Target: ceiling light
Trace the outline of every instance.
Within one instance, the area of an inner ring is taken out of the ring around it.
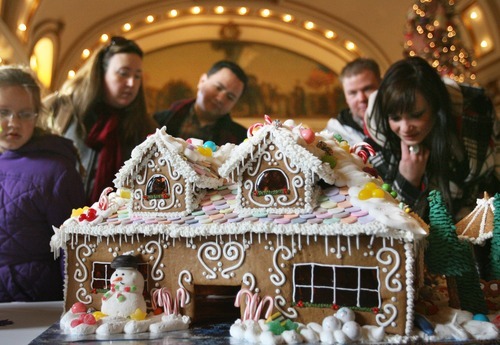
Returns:
[[[201,7],[197,6],[195,6],[191,8],[190,12],[195,15],[200,14],[201,12]]]
[[[122,30],[125,32],[130,31],[132,29],[132,25],[130,23],[126,23],[122,26]]]
[[[271,11],[268,9],[264,9],[260,11],[260,13],[262,17],[266,17],[266,18],[270,16],[271,15]]]

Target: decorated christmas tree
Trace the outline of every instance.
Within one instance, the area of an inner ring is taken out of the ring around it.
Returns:
[[[444,275],[446,276],[451,307],[464,309],[474,313],[487,313],[486,305],[482,291],[480,287],[479,274],[475,266],[475,262],[471,245],[469,243],[459,240],[453,220],[447,209],[439,191],[434,190],[430,192],[428,199],[430,206],[429,222],[430,228],[428,239],[428,246],[425,255],[425,262],[430,273]]]
[[[491,271],[490,269],[491,276],[491,280],[500,280],[500,193],[497,193],[494,197],[493,205],[495,210],[494,215],[494,222],[493,235],[491,243],[490,259]]]
[[[459,36],[455,22],[456,18],[454,4],[455,0],[415,0],[414,4],[408,13],[404,37],[404,56],[419,56],[427,60],[443,76],[448,76],[458,82],[462,82],[475,79],[475,75],[473,69],[476,64],[470,52],[464,46]]]

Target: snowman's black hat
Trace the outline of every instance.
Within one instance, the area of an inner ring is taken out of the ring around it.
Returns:
[[[136,269],[138,266],[137,258],[135,256],[125,254],[127,255],[120,255],[114,258],[111,264],[111,268],[117,269],[118,268],[132,268]]]

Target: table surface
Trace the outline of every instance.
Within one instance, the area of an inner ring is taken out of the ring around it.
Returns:
[[[14,323],[0,327],[0,343],[5,344],[28,344],[36,338],[52,325],[59,320],[63,312],[63,301],[55,301],[53,302],[22,302],[0,303],[0,320],[8,319]]]
[[[28,303],[22,302],[0,303],[0,320],[8,319],[14,323],[0,327],[0,344],[22,345],[27,344],[33,345],[74,344],[80,343],[85,344],[132,344],[136,345],[167,344],[178,344],[189,345],[193,344],[220,345],[238,345],[238,342],[230,338],[229,329],[232,323],[219,323],[194,326],[188,330],[168,332],[160,334],[141,333],[133,335],[119,334],[103,339],[95,335],[81,337],[62,333],[58,323],[63,311],[63,301],[54,302],[36,302]],[[497,344],[497,341],[482,342],[476,341],[463,342],[462,344]],[[438,344],[458,344],[455,342],[438,342]],[[421,341],[409,344],[429,344]]]

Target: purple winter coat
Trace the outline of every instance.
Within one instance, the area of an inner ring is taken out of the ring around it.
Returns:
[[[0,152],[0,302],[59,300],[63,299],[63,276],[60,262],[55,260],[50,248],[50,240],[53,233],[52,225],[59,227],[71,214],[72,208],[83,207],[85,199],[81,177],[76,168],[77,157],[75,148],[70,140],[52,135],[36,136],[18,150]]]

